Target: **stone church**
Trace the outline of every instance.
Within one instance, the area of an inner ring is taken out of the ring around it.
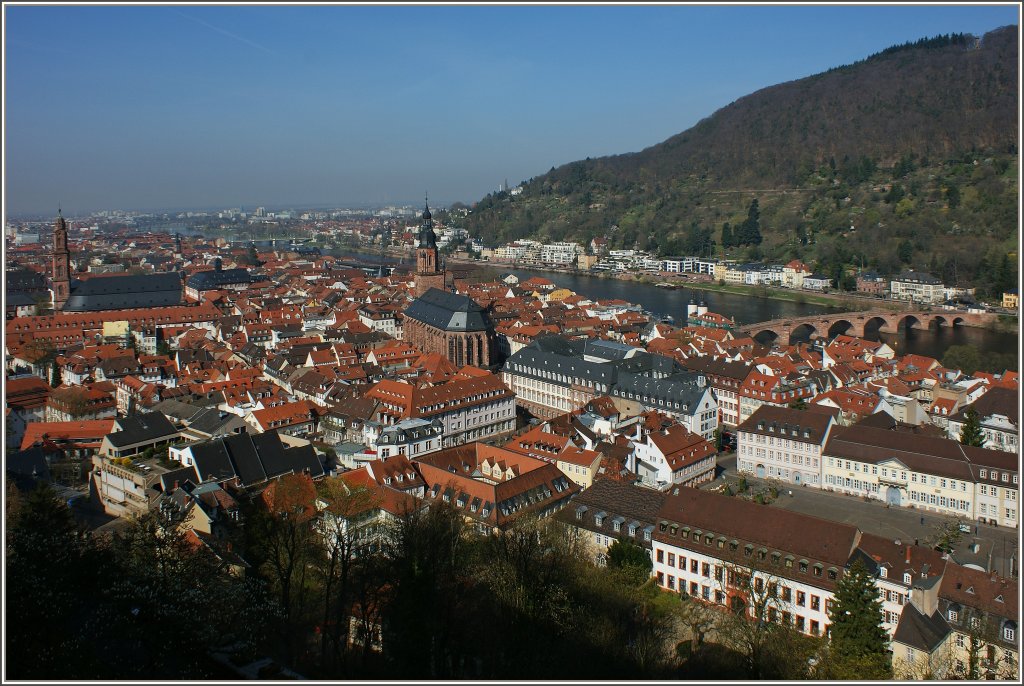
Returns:
[[[425,353],[437,353],[444,356],[457,366],[470,365],[483,368],[495,366],[497,349],[493,325],[487,311],[467,296],[455,293],[446,285],[446,270],[440,262],[430,209],[425,207],[416,252],[415,291],[417,297],[405,311],[404,338]]]

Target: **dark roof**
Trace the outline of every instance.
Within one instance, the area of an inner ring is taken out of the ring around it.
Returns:
[[[177,435],[178,431],[165,415],[159,412],[150,412],[119,419],[115,422],[122,430],[107,435],[107,439],[116,448],[135,444],[169,438]]]
[[[8,309],[20,306],[24,306],[36,304],[37,301],[31,296],[24,292],[16,292],[18,293],[8,294],[5,299],[5,304]]]
[[[244,284],[252,282],[252,278],[247,269],[239,268],[226,270],[216,269],[197,272],[190,276],[186,285],[199,291],[216,289],[231,284]]]
[[[37,445],[29,449],[10,454],[5,457],[5,466],[8,473],[14,475],[28,477],[43,481],[49,481],[50,475],[49,466],[43,449]]]
[[[912,604],[908,603],[901,612],[899,621],[893,636],[893,642],[897,642],[929,653],[942,643],[949,632],[949,627],[939,613],[935,612],[930,616],[925,616]]]
[[[965,413],[968,407],[973,407],[982,420],[994,414],[1003,415],[1016,424],[1019,420],[1019,392],[1013,389],[1002,387],[993,387],[970,405],[963,407],[949,419],[959,422],[965,421]]]
[[[988,468],[992,467],[1017,474],[1017,454],[962,445],[958,441],[877,428],[856,424],[852,426],[832,431],[823,451],[823,456],[848,459],[877,464],[894,458],[912,470],[967,481],[978,481],[977,467]]]
[[[892,278],[893,281],[921,283],[935,285],[943,282],[930,274],[925,272],[904,271]]]
[[[4,276],[5,282],[5,291],[9,298],[13,293],[40,291],[45,291],[47,287],[45,280],[42,274],[33,270],[22,269],[6,271]]]
[[[819,444],[823,443],[832,419],[830,415],[819,413],[811,413],[796,409],[766,405],[762,405],[736,429],[740,431],[769,436],[784,436],[795,441],[808,442]]]
[[[467,296],[451,293],[436,288],[432,288],[412,302],[405,312],[406,316],[436,328],[447,331],[486,331],[491,325],[483,308]]]
[[[221,433],[228,433],[235,426],[245,426],[244,420],[236,414],[227,412],[213,407],[208,407],[202,409],[189,420],[188,428],[212,436]]]
[[[253,435],[245,433],[216,438],[190,447],[195,461],[196,470],[202,481],[223,481],[238,477],[243,487],[260,483],[284,474],[308,470],[314,478],[324,476],[323,468],[311,445],[286,448],[275,430]]]
[[[63,309],[69,312],[84,312],[105,310],[176,306],[182,304],[182,293],[181,280],[177,272],[146,275],[130,275],[95,278],[72,285],[72,291]]]

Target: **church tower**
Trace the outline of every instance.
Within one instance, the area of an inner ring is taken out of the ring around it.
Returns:
[[[418,244],[416,254],[415,289],[416,297],[420,297],[431,288],[445,289],[445,271],[439,262],[439,253],[436,243],[436,236],[434,232],[432,219],[429,209],[425,204],[421,227],[418,237]]]
[[[57,219],[54,226],[53,235],[53,256],[51,281],[53,296],[53,305],[55,313],[61,311],[69,296],[70,289],[69,262],[70,253],[68,247],[67,223],[59,210]]]

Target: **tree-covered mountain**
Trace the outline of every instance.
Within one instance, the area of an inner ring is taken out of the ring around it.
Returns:
[[[799,257],[834,275],[862,266],[891,274],[907,266],[930,271],[950,282],[975,283],[992,291],[1016,281],[1018,181],[1018,28],[1010,25],[978,38],[962,34],[942,36],[890,48],[857,63],[758,91],[728,105],[686,131],[640,152],[572,162],[523,183],[522,194],[494,193],[479,201],[465,223],[472,234],[496,244],[519,238],[588,240],[605,234],[616,247],[658,248],[663,254],[702,250],[719,256],[784,260]],[[751,226],[751,207],[755,199],[758,225]]]

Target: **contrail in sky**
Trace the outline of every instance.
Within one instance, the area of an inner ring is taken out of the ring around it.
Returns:
[[[264,46],[202,20],[196,17],[175,10],[171,10],[181,16],[196,22],[210,29],[272,55],[277,55],[274,51]]]

